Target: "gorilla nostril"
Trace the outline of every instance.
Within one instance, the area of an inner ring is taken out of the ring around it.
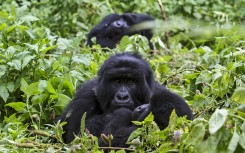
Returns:
[[[130,99],[129,95],[125,94],[127,95],[123,94],[117,94],[115,98],[116,102],[121,103],[127,103],[131,100]]]

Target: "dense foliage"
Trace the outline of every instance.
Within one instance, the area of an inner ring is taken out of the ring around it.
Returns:
[[[0,152],[84,152],[88,151],[95,152],[103,152],[103,149],[109,149],[121,152],[116,148],[98,148],[97,138],[93,136],[81,126],[82,136],[69,145],[63,143],[61,137],[61,126],[66,123],[54,122],[68,102],[73,98],[76,87],[81,83],[95,76],[99,67],[110,55],[124,51],[136,51],[141,53],[150,63],[158,80],[173,91],[183,96],[191,107],[195,115],[194,121],[188,121],[184,118],[178,118],[172,112],[170,126],[161,132],[153,121],[153,116],[149,115],[143,122],[134,122],[142,126],[131,135],[129,142],[133,146],[129,149],[138,152],[205,152],[209,153],[224,152],[234,152],[238,153],[245,152],[245,26],[245,1],[241,0],[234,1],[224,0],[197,1],[191,0],[161,0],[168,21],[163,21],[158,1],[148,0],[137,1],[127,0],[123,1],[75,0],[44,0],[40,1],[36,0],[6,0],[0,2]],[[156,49],[150,52],[146,38],[137,35],[130,37],[125,36],[116,48],[108,52],[103,52],[100,47],[95,45],[92,49],[85,46],[87,32],[104,16],[114,12],[120,13],[124,12],[147,13],[156,18],[156,24],[155,33],[152,41]],[[169,32],[169,40],[170,48],[166,48],[165,31]],[[105,141],[110,141],[111,136],[104,136]]]

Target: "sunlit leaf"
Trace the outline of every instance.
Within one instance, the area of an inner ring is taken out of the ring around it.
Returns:
[[[25,108],[26,104],[22,102],[12,102],[7,104],[4,106],[8,106],[14,109],[18,112],[20,112]]]
[[[0,84],[0,95],[5,102],[6,102],[9,96],[9,94],[7,88],[4,84]]]
[[[232,137],[228,146],[228,151],[232,153],[233,152],[236,150],[239,140],[240,137],[239,136],[235,129],[234,128],[234,132]]]
[[[224,125],[228,115],[228,111],[224,109],[216,109],[216,111],[214,112],[210,118],[209,123],[209,132],[212,134],[216,133],[220,128]]]
[[[245,104],[245,88],[239,88],[235,90],[232,96],[232,100],[236,102],[241,104]]]

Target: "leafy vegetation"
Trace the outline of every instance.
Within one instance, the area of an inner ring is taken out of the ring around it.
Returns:
[[[110,55],[124,51],[136,51],[141,53],[150,63],[158,80],[173,91],[183,96],[191,107],[195,115],[194,121],[188,121],[184,118],[178,118],[172,112],[170,126],[161,132],[153,121],[153,116],[149,115],[143,122],[134,122],[142,127],[135,131],[129,139],[130,149],[136,152],[205,152],[210,153],[223,152],[238,153],[245,152],[245,29],[244,25],[245,13],[245,4],[243,0],[232,1],[220,0],[200,1],[186,0],[161,1],[167,17],[167,21],[163,22],[158,2],[151,0],[134,1],[130,0],[123,1],[73,0],[65,0],[21,1],[6,0],[0,3],[0,152],[90,152],[102,152],[109,149],[113,152],[125,152],[116,148],[98,148],[97,138],[93,136],[81,126],[82,136],[69,145],[63,143],[61,137],[61,126],[66,123],[54,122],[68,102],[72,99],[76,88],[79,84],[95,76],[99,67]],[[125,12],[148,13],[156,18],[155,36],[151,39],[156,49],[152,53],[149,49],[147,40],[140,36],[125,37],[117,47],[109,52],[102,52],[100,47],[95,45],[92,49],[85,46],[87,33],[103,16],[115,12]],[[166,47],[165,31],[170,33],[170,48]],[[104,136],[106,141],[110,142],[111,136]]]

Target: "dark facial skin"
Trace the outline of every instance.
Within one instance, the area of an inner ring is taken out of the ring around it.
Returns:
[[[142,121],[151,112],[153,113],[155,121],[161,130],[168,126],[170,114],[175,109],[177,116],[187,116],[188,119],[193,119],[192,112],[183,98],[173,93],[163,86],[158,83],[153,77],[153,73],[148,63],[137,54],[125,53],[121,53],[113,56],[106,60],[99,70],[96,78],[85,83],[77,90],[75,97],[68,105],[60,117],[61,121],[68,122],[63,127],[64,132],[63,137],[65,143],[70,143],[74,138],[74,134],[78,135],[80,131],[81,117],[86,111],[86,127],[91,133],[99,138],[99,146],[109,146],[100,139],[100,134],[113,134],[112,146],[119,147],[129,147],[125,143],[132,132],[138,127],[131,122],[135,120]]]
[[[131,31],[132,26],[147,21],[152,21],[154,20],[151,16],[144,14],[125,13],[121,15],[117,14],[113,14],[109,15],[102,19],[102,21],[97,25],[89,32],[87,41],[87,45],[92,46],[92,43],[93,44],[91,40],[94,36],[96,39],[96,43],[100,45],[101,47],[106,48],[106,47],[111,49],[116,47],[116,46],[120,41],[122,37],[126,35],[131,36],[135,34],[139,34],[146,37],[149,41],[149,45],[151,49],[153,49],[153,45],[151,44],[150,40],[153,34],[152,35],[152,30],[150,29],[139,30]]]

